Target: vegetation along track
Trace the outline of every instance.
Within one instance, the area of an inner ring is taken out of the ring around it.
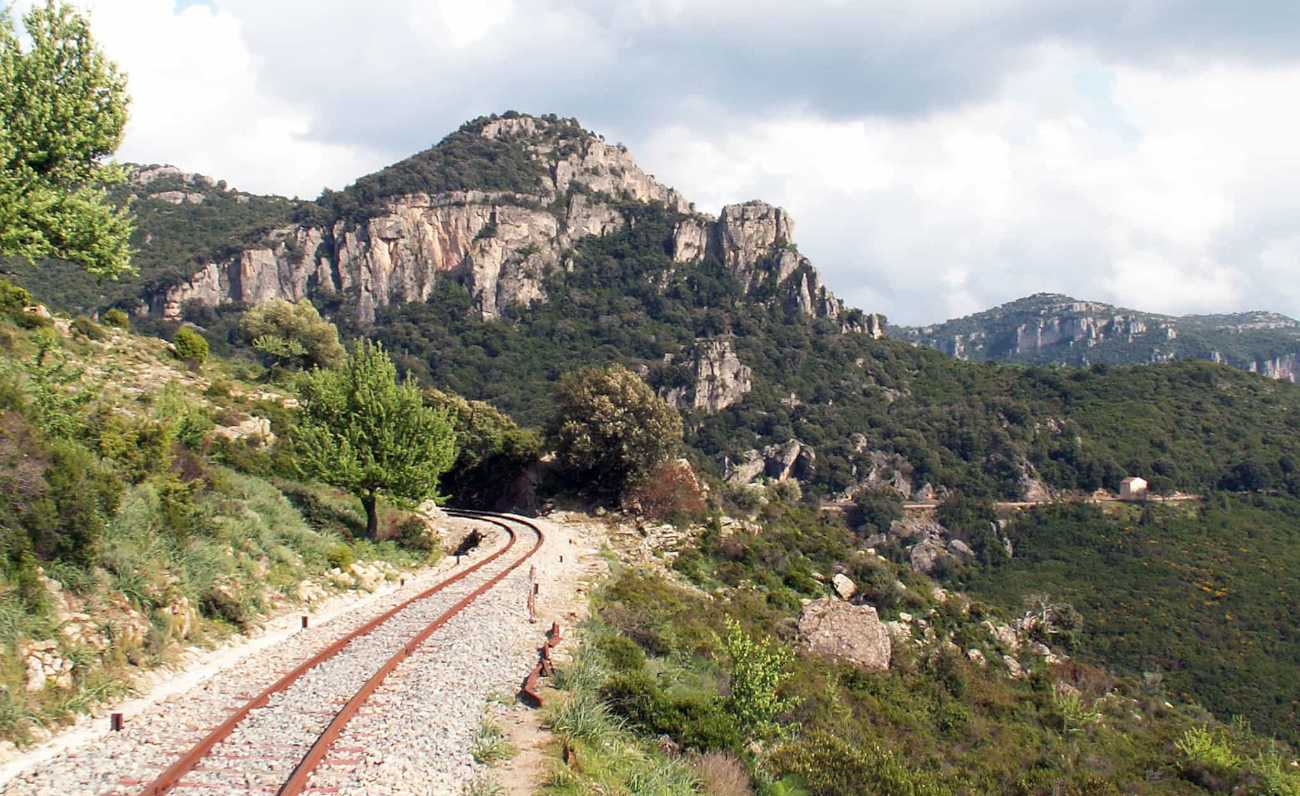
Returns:
[[[483,512],[457,511],[448,513],[497,525],[509,533],[510,541],[493,554],[384,613],[310,657],[239,708],[139,792],[144,796],[155,796],[173,791],[249,792],[291,795],[301,793],[341,732],[383,680],[436,631],[530,558],[543,545],[543,533],[534,524],[513,517]],[[535,534],[535,542],[522,556],[507,557],[518,540],[517,525]]]

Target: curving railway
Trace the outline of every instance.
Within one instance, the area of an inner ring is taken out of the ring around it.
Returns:
[[[456,660],[444,651],[464,648],[459,636],[467,626],[482,627],[490,610],[524,614],[527,570],[520,570],[546,541],[540,527],[518,517],[482,512],[448,511],[453,515],[503,529],[506,539],[496,550],[481,550],[469,565],[358,625],[339,632],[321,648],[300,651],[294,659],[281,661],[279,678],[248,693],[227,691],[214,701],[210,695],[204,712],[170,723],[169,731],[146,737],[133,744],[130,761],[110,783],[100,776],[77,783],[86,786],[31,791],[151,796],[170,793],[196,794],[255,793],[275,794],[371,792],[366,779],[380,773],[376,758],[419,739],[425,727],[437,724],[438,700],[425,697],[424,715],[416,705],[409,716],[391,716],[408,711],[402,690],[455,676]],[[388,725],[405,722],[406,737],[392,735]],[[504,678],[522,676],[523,672],[502,672]],[[376,714],[383,720],[379,732],[374,729]],[[29,790],[4,788],[4,794]]]
[[[496,552],[382,614],[309,658],[234,712],[139,792],[141,796],[160,796],[178,789],[212,792],[247,791],[293,796],[303,792],[342,732],[383,681],[428,638],[532,556],[545,541],[538,526],[523,520],[482,512],[448,512],[456,516],[480,520],[503,528],[510,540]],[[520,544],[524,529],[535,537]]]

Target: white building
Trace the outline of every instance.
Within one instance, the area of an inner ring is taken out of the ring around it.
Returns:
[[[1139,477],[1129,477],[1121,480],[1120,491],[1120,500],[1131,501],[1143,501],[1147,499],[1148,495],[1148,485],[1147,481]]]

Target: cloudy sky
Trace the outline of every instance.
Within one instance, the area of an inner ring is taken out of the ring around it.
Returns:
[[[571,116],[631,148],[642,166],[708,209],[757,197],[791,210],[800,247],[850,303],[906,323],[934,322],[1038,291],[1054,291],[1157,311],[1202,312],[1263,308],[1300,316],[1300,7],[1294,0],[1132,0],[912,0],[894,2],[721,0],[83,0],[105,49],[128,71],[134,102],[122,158],[174,164],[220,177],[246,190],[310,196],[431,145],[470,117],[509,109]]]

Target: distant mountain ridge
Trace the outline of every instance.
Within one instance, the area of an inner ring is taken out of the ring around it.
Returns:
[[[975,314],[927,326],[890,328],[894,337],[937,349],[962,360],[1039,364],[1059,363],[1072,365],[1154,363],[1188,359],[1203,359],[1226,364],[1280,380],[1296,382],[1300,349],[1300,321],[1277,313],[1258,311],[1227,314],[1173,316],[1134,310],[1053,293],[1039,293]]]

